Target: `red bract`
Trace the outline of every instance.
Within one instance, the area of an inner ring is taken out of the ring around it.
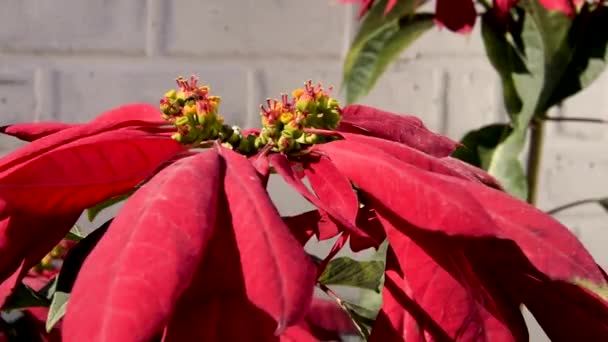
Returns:
[[[83,246],[95,247],[77,272],[62,328],[64,341],[190,341],[315,341],[340,339],[340,334],[355,331],[342,308],[312,298],[314,286],[330,260],[349,242],[354,251],[377,246],[388,237],[383,305],[369,339],[373,341],[520,341],[529,338],[519,306],[525,304],[553,339],[608,340],[608,303],[591,290],[608,287],[603,271],[573,235],[556,220],[501,191],[498,182],[485,172],[450,157],[458,143],[427,130],[419,119],[361,106],[340,107],[321,87],[308,82],[305,89],[295,90],[293,100],[270,101],[262,111],[263,128],[248,135],[226,125],[218,114],[219,99],[206,87],[179,78],[180,91],[168,92],[161,102],[162,114],[178,133],[170,140],[168,128],[158,122],[156,110],[144,105],[127,106],[104,114],[89,123],[70,125],[43,124],[17,125],[5,131],[35,141],[0,161],[0,197],[3,216],[0,239],[0,294],[3,300],[33,265],[58,243],[84,209],[137,188],[98,242]],[[317,208],[295,216],[281,217],[265,187],[273,170]],[[314,233],[321,240],[338,237],[328,256],[316,266],[302,248]]]

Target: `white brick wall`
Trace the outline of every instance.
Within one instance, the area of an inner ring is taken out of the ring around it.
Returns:
[[[340,4],[335,0],[104,0],[83,1],[73,0],[0,0],[0,120],[2,124],[34,120],[86,121],[101,111],[123,103],[141,101],[155,104],[166,89],[174,86],[173,79],[179,75],[197,74],[223,97],[222,112],[230,122],[247,126],[258,125],[257,105],[266,98],[297,87],[309,79],[339,86],[341,78],[341,59],[356,28],[356,9]],[[433,30],[412,46],[397,64],[391,66],[376,88],[362,102],[398,112],[415,114],[421,117],[429,127],[458,139],[468,130],[504,117],[497,78],[484,56],[478,26],[471,36],[459,36],[446,31]],[[548,130],[540,205],[544,209],[587,196],[608,196],[608,156],[606,126],[583,124],[551,124]],[[602,264],[608,267],[608,253],[601,242],[608,239],[608,218],[595,208],[580,208],[559,216],[574,228]],[[563,115],[575,115],[608,118],[607,100],[608,74],[601,81],[579,96],[566,102],[559,112]],[[0,149],[6,151],[18,145],[14,140],[2,139]]]

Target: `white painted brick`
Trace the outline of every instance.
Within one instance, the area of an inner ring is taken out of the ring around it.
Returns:
[[[577,117],[592,118],[608,120],[608,99],[607,95],[608,87],[608,73],[604,72],[592,85],[580,93],[564,101],[557,115],[565,117]],[[562,121],[551,125],[555,128],[549,132],[556,136],[569,139],[595,141],[608,138],[606,125],[601,124],[579,123]]]
[[[64,51],[86,50],[103,51],[112,50],[124,53],[132,53],[144,50],[145,32],[146,0],[123,1],[119,0],[91,1],[69,0],[22,0],[18,1],[6,0],[0,0],[0,35],[0,49],[35,51],[59,50]]]
[[[498,121],[502,105],[502,98],[500,94],[498,77],[491,67],[478,66],[474,64],[469,64],[459,63],[448,68],[448,78],[446,115],[447,135],[454,139],[459,140],[469,131]]]
[[[381,77],[376,86],[360,103],[377,107],[389,111],[401,114],[415,115],[420,118],[429,129],[436,131],[444,131],[442,121],[444,102],[444,75],[441,69],[430,65],[413,62],[400,64],[390,69]]]
[[[343,47],[345,24],[347,10],[342,5],[325,0],[297,1],[285,0],[180,0],[180,5],[175,4],[168,9],[169,29],[167,41],[167,50],[172,54],[219,56],[248,56],[277,54],[291,56],[308,56],[312,59],[325,56],[339,56]]]
[[[31,67],[27,67],[11,64],[0,65],[0,126],[15,123],[34,120],[35,116],[36,102],[36,98],[34,89],[35,85],[35,69]]]
[[[182,75],[187,77],[193,73],[199,75],[201,83],[210,85],[213,93],[222,97],[220,112],[225,118],[226,122],[242,125],[246,121],[248,110],[246,103],[248,92],[248,71],[242,68],[214,67],[191,65],[170,66],[123,64],[118,65],[108,64],[88,68],[80,66],[64,67],[56,71],[54,77],[54,97],[56,101],[51,115],[53,119],[71,122],[80,122],[88,120],[104,111],[126,103],[141,102],[157,105],[161,97],[167,90],[176,88],[175,77]]]
[[[406,50],[401,57],[412,58],[410,57],[423,58],[433,56],[452,56],[456,57],[465,56],[485,56],[485,51],[481,37],[480,23],[478,22],[471,33],[467,34],[458,34],[442,28],[434,27],[424,34],[410,46]]]
[[[540,187],[539,207],[547,210],[576,200],[593,197],[603,197],[608,196],[608,183],[605,178],[608,173],[608,154],[604,143],[582,142],[570,142],[562,140],[547,138],[542,163],[542,173]]]

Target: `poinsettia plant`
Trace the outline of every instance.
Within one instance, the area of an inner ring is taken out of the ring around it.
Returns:
[[[343,334],[357,333],[371,341],[527,341],[528,333],[520,308],[525,304],[553,340],[602,340],[608,338],[607,276],[572,233],[556,220],[503,191],[501,185],[486,172],[449,156],[459,144],[427,129],[419,119],[358,105],[343,107],[320,86],[307,82],[304,87],[261,106],[262,129],[243,130],[225,123],[219,113],[220,98],[193,79],[178,78],[178,89],[167,92],[157,108],[146,104],[132,104],[113,109],[84,124],[41,122],[5,126],[2,132],[31,142],[0,159],[1,234],[0,239],[0,298],[6,311],[38,295],[50,301],[47,328],[57,327],[63,341],[338,341]],[[386,256],[377,279],[365,279],[374,288],[382,284],[383,303],[379,311],[368,317],[333,291],[339,267],[343,278],[361,278],[378,264],[356,264],[334,255],[347,246],[355,251],[382,246],[386,247]],[[271,174],[278,175],[316,208],[294,216],[282,217],[265,190]],[[117,216],[85,237],[72,229],[77,219],[88,207],[94,216],[102,207],[127,199]],[[24,277],[50,264],[61,268],[46,287],[24,285]],[[312,258],[303,247],[314,235],[320,240],[337,239],[325,258]],[[65,254],[54,249],[64,238],[78,241]],[[315,286],[328,294],[330,301],[313,296]]]
[[[496,123],[473,130],[462,138],[463,146],[453,156],[483,168],[498,179],[511,194],[535,204],[537,198],[545,122],[552,120],[597,123],[607,123],[602,119],[558,117],[547,114],[551,108],[592,84],[604,69],[608,59],[608,30],[604,29],[608,18],[608,2],[601,0],[436,0],[435,10],[427,11],[426,0],[341,0],[347,2],[360,4],[362,21],[344,62],[343,85],[348,103],[355,102],[370,91],[390,63],[398,58],[401,52],[433,27],[437,26],[459,33],[469,33],[475,25],[481,25],[481,36],[488,59],[501,80],[505,110],[509,116],[509,123]],[[529,148],[526,168],[519,160],[526,144]]]

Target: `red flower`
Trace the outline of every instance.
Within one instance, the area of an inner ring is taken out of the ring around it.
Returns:
[[[177,125],[178,138],[197,148],[157,173],[157,168],[183,150],[158,124],[125,119],[144,110],[158,116],[157,110],[144,106],[123,107],[88,124],[47,130],[53,132],[0,160],[0,197],[6,218],[0,236],[0,276],[3,288],[12,288],[33,261],[38,261],[59,241],[83,209],[129,190],[150,177],[127,201],[83,263],[72,289],[62,329],[63,341],[143,341],[162,336],[164,341],[319,341],[353,328],[335,307],[312,300],[318,270],[301,245],[313,234],[326,238],[341,234],[330,256],[349,241],[354,249],[377,245],[386,237],[389,241],[383,305],[371,334],[370,341],[466,340],[517,341],[528,339],[520,305],[525,304],[552,339],[593,341],[608,339],[608,303],[575,283],[594,289],[608,286],[603,272],[573,234],[551,217],[501,191],[492,176],[449,157],[458,143],[427,130],[419,119],[360,106],[339,107],[336,100],[309,82],[304,89],[262,108],[263,128],[251,136],[242,136],[239,129],[224,125],[217,113],[218,98],[199,93],[170,92],[163,98],[164,114]],[[317,208],[313,211],[290,218],[281,217],[265,188],[270,167]]]
[[[477,14],[473,0],[437,0],[436,7],[435,20],[438,26],[445,27],[452,31],[463,33],[470,32],[475,23]],[[539,0],[542,6],[549,10],[559,11],[569,16],[573,16],[578,8],[584,4],[585,0]],[[494,0],[494,7],[500,16],[504,16],[511,8],[517,4],[518,0]],[[360,16],[364,16],[374,4],[374,0],[340,0],[346,3],[360,3]],[[398,0],[388,0],[384,13],[389,13],[397,4]],[[600,2],[600,0],[595,1]]]

